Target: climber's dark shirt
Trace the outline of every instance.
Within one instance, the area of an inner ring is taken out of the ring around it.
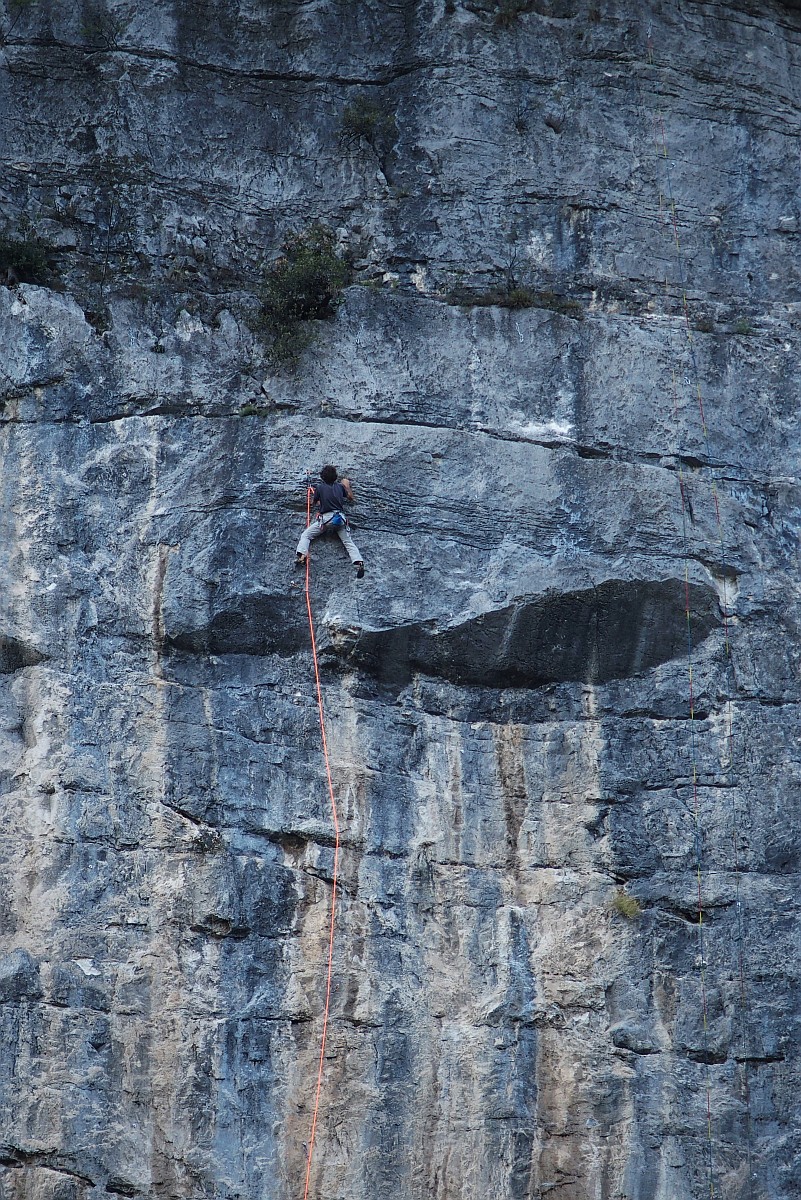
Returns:
[[[342,510],[343,505],[347,497],[343,485],[339,482],[330,485],[321,481],[316,484],[313,494],[313,503],[320,505],[320,512],[324,514],[330,512]]]

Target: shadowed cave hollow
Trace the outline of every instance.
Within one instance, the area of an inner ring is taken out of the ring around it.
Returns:
[[[687,653],[688,643],[685,583],[677,578],[657,581],[610,580],[586,590],[550,593],[534,598],[527,598],[438,631],[433,621],[379,630],[361,631],[354,640],[335,637],[328,649],[329,656],[342,657],[388,683],[406,683],[416,671],[458,684],[497,687],[535,687],[556,682],[600,683],[634,676]],[[704,585],[689,585],[691,639],[696,646],[719,626],[720,618],[716,593]]]
[[[46,656],[31,646],[11,637],[0,635],[0,675],[11,674],[26,667],[38,665],[46,660]]]
[[[317,632],[321,656],[329,667],[356,667],[393,686],[403,686],[418,672],[457,684],[496,687],[536,687],[555,682],[602,683],[613,679],[630,677],[687,653],[687,628],[684,580],[672,578],[654,581],[608,580],[595,587],[520,598],[501,608],[442,627],[433,619],[378,629],[347,629],[321,626]],[[291,655],[309,649],[305,610],[297,599],[258,594],[229,598],[200,629],[167,631],[166,648],[193,654]],[[689,587],[692,640],[696,646],[720,625],[717,595],[710,587],[693,583]]]

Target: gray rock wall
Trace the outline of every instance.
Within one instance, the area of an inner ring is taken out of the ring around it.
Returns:
[[[366,578],[357,584],[337,543],[316,543],[311,583],[342,841],[331,1016],[310,1196],[324,1200],[532,1200],[790,1200],[801,1192],[798,918],[799,790],[799,84],[801,11],[781,3],[399,2],[51,3],[6,4],[2,23],[0,211],[9,234],[38,235],[51,247],[48,278],[0,288],[0,796],[0,1195],[3,1200],[98,1200],[100,1196],[273,1200],[302,1196],[320,1041],[334,850],[303,593],[290,561],[305,517],[305,474],[332,460],[352,477]],[[272,367],[258,320],[262,274],[287,233],[318,219],[331,226],[354,262],[354,282],[294,371]],[[393,145],[342,138],[343,111],[361,95],[380,104],[397,126]],[[511,277],[535,294],[533,307],[458,306],[453,289],[501,290]]]

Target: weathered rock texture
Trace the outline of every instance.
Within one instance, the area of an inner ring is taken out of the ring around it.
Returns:
[[[2,48],[0,209],[12,234],[30,225],[52,247],[49,286],[0,287],[2,497],[0,505],[0,783],[3,811],[0,931],[0,1151],[2,1200],[86,1200],[102,1196],[282,1200],[301,1196],[321,1026],[333,850],[303,597],[290,563],[305,508],[305,472],[331,459],[353,477],[367,578],[357,585],[337,543],[315,546],[312,580],[343,844],[330,1034],[310,1195],[321,1200],[702,1200],[788,1200],[801,1194],[799,923],[799,422],[801,15],[797,5],[763,2],[367,0],[182,0],[7,4]],[[270,368],[258,323],[260,278],[287,231],[327,222],[355,261],[355,282],[294,373]],[[345,107],[361,95],[381,105],[398,127],[393,146],[340,136]],[[501,289],[510,279],[536,293],[534,308],[460,307],[446,300],[451,288]]]

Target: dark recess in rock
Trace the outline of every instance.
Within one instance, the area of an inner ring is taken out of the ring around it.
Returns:
[[[611,1040],[616,1047],[628,1050],[636,1054],[643,1055],[658,1053],[658,1047],[654,1044],[654,1040],[647,1030],[639,1025],[625,1022],[621,1022],[610,1029]]]
[[[140,1194],[136,1186],[118,1177],[112,1176],[108,1181],[105,1188],[106,1192],[115,1195],[126,1197],[133,1197]]]
[[[110,1011],[110,1002],[102,986],[87,979],[78,967],[70,963],[54,964],[51,974],[49,1001],[54,1006],[79,1009],[84,1008],[99,1011]]]
[[[189,926],[193,932],[203,933],[214,938],[231,938],[235,940],[241,940],[249,936],[250,930],[247,926],[235,925],[227,918],[214,914],[206,914],[200,921]]]
[[[14,1003],[28,999],[37,999],[41,997],[42,991],[39,979],[39,966],[35,959],[26,951],[20,948],[13,951],[0,962],[0,1003]]]
[[[430,622],[409,624],[399,628],[363,632],[355,642],[342,647],[350,660],[389,683],[404,683],[417,671],[459,684],[495,687],[536,687],[555,682],[603,683],[618,678],[630,678],[687,652],[687,626],[684,582],[678,579],[653,581],[608,580],[595,588],[526,599],[440,631]],[[719,624],[717,597],[710,588],[690,584],[690,621],[694,646],[707,637]],[[341,652],[332,645],[327,653]]]
[[[230,599],[231,606],[214,612],[207,624],[193,629],[168,629],[165,641],[166,648],[190,653],[267,655],[273,653],[288,656],[305,647],[308,633],[305,623],[305,612],[295,600],[271,595],[255,594]]]
[[[13,638],[0,635],[0,674],[10,674],[29,666],[37,665],[45,660],[45,656],[30,646]]]

